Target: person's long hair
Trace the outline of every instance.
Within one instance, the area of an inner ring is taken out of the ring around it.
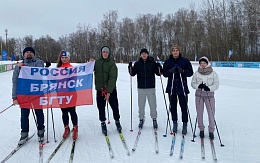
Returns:
[[[58,56],[57,63],[57,67],[61,67],[62,66],[61,55],[62,51],[61,51]]]

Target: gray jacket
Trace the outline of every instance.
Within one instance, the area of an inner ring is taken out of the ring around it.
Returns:
[[[12,83],[13,83],[12,92],[12,99],[16,99],[17,97],[17,90],[18,78],[20,70],[20,67],[17,65],[16,65],[13,72]],[[24,59],[23,63],[24,63],[25,66],[34,67],[44,67],[44,63],[43,61],[39,59],[34,57],[35,58],[29,59]]]

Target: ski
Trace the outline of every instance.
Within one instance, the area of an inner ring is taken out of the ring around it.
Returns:
[[[133,153],[135,151],[139,140],[139,138],[141,134],[142,128],[139,128],[139,131],[138,131],[136,139],[134,145],[132,149]]]
[[[202,159],[205,159],[205,153],[204,142],[204,138],[201,138],[201,155]]]
[[[179,156],[181,160],[183,157],[184,149],[185,141],[185,137],[186,136],[182,135],[181,146],[180,152],[180,156]]]
[[[155,143],[155,152],[158,153],[159,153],[158,139],[157,130],[158,129],[154,129]]]
[[[212,153],[213,160],[215,160],[216,162],[217,159],[215,150],[214,145],[214,143],[212,139],[210,139],[210,141]]]
[[[72,163],[73,162],[74,152],[75,148],[76,140],[75,141],[74,139],[72,144],[70,156],[69,163]]]
[[[123,135],[121,131],[120,130],[119,135],[125,149],[127,155],[128,155],[129,157],[130,153],[125,140]]]
[[[114,154],[112,149],[108,135],[107,134],[105,135],[107,146],[108,144],[109,153],[111,158],[114,158]]]
[[[67,136],[67,137],[62,139],[58,145],[49,157],[47,161],[47,163],[49,163],[54,156],[57,152],[67,139],[69,136]],[[72,131],[71,129],[71,131],[70,134]]]
[[[19,145],[11,152],[10,153],[5,159],[0,162],[3,163],[4,163],[11,157],[23,146],[35,135],[35,133],[29,137],[28,138],[24,144],[20,145]]]
[[[41,140],[39,143],[39,163],[43,163],[43,148],[44,144]]]
[[[174,132],[173,134],[172,141],[170,151],[170,156],[172,156],[174,151],[175,142],[176,140],[176,136]]]

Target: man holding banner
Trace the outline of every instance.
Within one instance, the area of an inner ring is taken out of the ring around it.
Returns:
[[[41,109],[36,109],[31,105],[31,106],[26,108],[22,107],[21,108],[21,137],[17,145],[21,145],[25,143],[28,138],[29,126],[29,117],[30,109],[35,109],[35,112],[37,119],[38,139],[41,143],[44,139],[44,127],[45,129],[44,122],[44,117],[43,110]],[[17,64],[13,72],[12,82],[13,84],[12,90],[12,94],[13,104],[16,105],[18,104],[21,105],[21,102],[17,100],[18,80],[19,75],[21,67],[21,66],[36,67],[44,67],[44,65],[43,61],[35,57],[35,50],[31,47],[27,47],[23,50],[23,54],[24,58],[23,63],[21,63]]]

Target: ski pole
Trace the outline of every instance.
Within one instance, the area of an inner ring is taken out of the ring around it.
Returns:
[[[193,127],[192,124],[189,110],[188,105],[187,96],[185,92],[184,86],[181,73],[180,74],[180,78],[183,90],[184,95],[186,100],[186,105],[188,114],[190,121],[192,133],[193,133],[194,129],[193,131]]]
[[[171,91],[169,95],[168,93],[169,101],[169,111],[171,111],[171,106],[172,96],[174,81],[175,75],[173,72],[172,76],[172,80]],[[166,126],[166,132],[168,127],[168,122]],[[176,133],[172,132],[173,131],[173,129],[171,132],[171,135]],[[165,135],[165,137],[166,137],[166,136]]]
[[[107,108],[108,120],[108,124],[110,124],[109,115],[108,102],[109,101],[106,102]]]
[[[196,137],[195,132],[196,132],[196,128],[198,119],[198,117],[196,117],[195,126],[193,134],[193,139],[190,141],[195,142],[194,138]],[[199,102],[198,106],[200,106],[201,94],[202,94],[202,90],[201,88],[200,94],[200,98],[198,104]],[[198,109],[198,108],[197,107],[197,109]]]
[[[133,104],[132,99],[132,74],[131,76],[132,72],[132,66],[130,69],[130,86],[131,92],[130,90],[131,94],[131,100],[130,98],[131,105],[130,103],[131,107],[131,127],[130,132],[133,132],[132,125],[132,111],[133,113],[132,108],[132,102]]]
[[[2,113],[13,106],[15,105],[13,104],[11,104],[11,105],[0,112],[0,115]]]
[[[195,138],[196,127],[198,118],[196,116],[195,126],[193,134],[193,139],[190,141],[195,142],[194,138]]]
[[[49,108],[47,108],[47,141],[45,142],[49,143],[48,136],[48,134],[49,130],[48,132],[49,124]]]
[[[38,128],[38,124],[36,118],[35,112],[34,111],[34,107],[32,105],[32,103],[30,104],[31,106],[30,110],[32,110],[33,115],[36,126],[36,128]]]
[[[52,120],[53,128],[54,137],[54,141],[57,142],[55,134],[55,129],[54,124],[53,111],[51,107]]]
[[[167,135],[167,130],[169,124],[170,127],[170,131],[172,131],[172,130],[169,117],[169,112],[167,106],[165,95],[164,90],[162,79],[161,75],[160,68],[158,67],[160,75],[160,78],[162,89],[163,94],[164,98],[165,106],[167,114],[167,120],[166,131],[165,135],[162,136],[166,137]],[[170,134],[172,135],[174,133],[171,132]]]
[[[35,123],[37,128],[38,128],[38,124],[36,118],[36,116],[33,108],[32,111]]]
[[[215,118],[215,116],[213,115],[215,115],[213,111],[213,108],[212,108],[210,99],[208,95],[208,93],[206,90],[208,101],[209,99],[209,103],[211,108],[212,114],[216,128],[219,139],[221,146],[221,147],[225,147],[224,146],[222,143],[219,132]]]

